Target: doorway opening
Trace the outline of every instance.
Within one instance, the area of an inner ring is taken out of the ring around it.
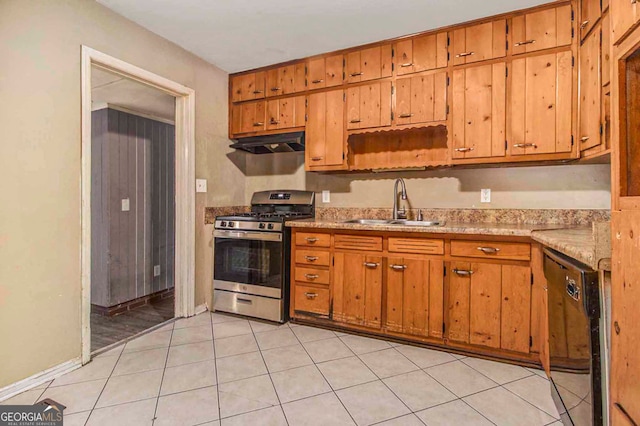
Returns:
[[[82,363],[89,362],[92,352],[128,338],[172,318],[191,316],[195,313],[194,299],[195,233],[194,90],[84,46],[82,51]]]

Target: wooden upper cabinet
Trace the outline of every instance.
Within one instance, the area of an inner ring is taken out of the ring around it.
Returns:
[[[335,169],[346,164],[345,155],[344,110],[344,90],[339,90],[325,92],[308,95],[308,120],[306,124],[305,145],[305,169],[317,171],[327,169]]]
[[[572,32],[571,5],[566,5],[557,8],[553,8],[514,17],[512,23],[512,51],[514,55],[531,52],[568,45],[572,43]]]
[[[392,76],[392,49],[390,44],[379,46],[351,52],[346,54],[345,64],[346,80],[350,83],[365,81],[388,77]]]
[[[391,126],[391,82],[386,81],[355,87],[351,87],[347,89],[347,129],[351,130],[387,126]]]
[[[305,63],[297,63],[299,64],[290,65],[276,68],[266,71],[266,97],[271,97],[301,92],[306,90]]]
[[[232,102],[237,102],[265,98],[265,72],[256,72],[247,74],[231,77],[232,97]]]
[[[385,328],[390,331],[419,336],[439,338],[443,338],[444,310],[444,263],[440,260],[420,260],[397,257],[389,257],[388,262],[386,293],[386,315]]]
[[[579,23],[580,33],[580,37],[582,41],[585,37],[601,16],[602,10],[601,0],[581,0],[581,10]]]
[[[250,133],[264,131],[266,127],[265,119],[266,115],[266,101],[255,101],[233,105],[232,110],[232,124],[231,126],[232,134]]]
[[[380,329],[382,313],[382,281],[383,277],[382,268],[383,261],[381,255],[371,254],[365,254],[358,252],[335,252],[334,259],[333,304],[333,319],[336,321],[359,325],[367,327]]]
[[[395,124],[400,125],[421,123],[446,120],[447,113],[446,109],[447,103],[447,72],[441,72],[434,74],[409,77],[396,80],[396,95]]]
[[[621,40],[634,26],[640,17],[640,11],[638,8],[637,1],[633,0],[617,0],[611,2],[610,7],[612,38],[614,44],[618,44]]]
[[[508,137],[508,144],[511,155],[529,155],[572,152],[573,72],[572,55],[570,51],[516,59],[510,65],[509,73],[511,88],[509,100],[510,114]]]
[[[603,87],[609,84],[611,80],[610,76],[611,72],[611,14],[607,13],[603,18],[601,22],[601,35],[602,39],[601,44],[601,81]]]
[[[337,86],[343,84],[343,55],[336,55],[332,56],[314,59],[309,60],[307,67],[308,72],[307,81],[308,89],[313,90],[313,89]]]
[[[601,66],[600,44],[601,38],[600,31],[593,31],[584,41],[583,45],[580,48],[580,77],[579,81],[580,85],[580,99],[579,106],[580,110],[579,133],[580,150],[583,151],[598,145],[601,143],[601,128],[602,124],[601,109],[601,103],[602,91],[600,74]]]
[[[301,127],[305,127],[305,96],[298,96],[281,99],[267,100],[266,130],[274,130]]]
[[[506,97],[506,65],[503,61],[489,65],[484,65],[462,69],[454,69],[452,81],[452,110],[453,152],[451,156],[455,159],[465,159],[487,157],[500,157],[505,155]]]
[[[493,59],[506,56],[506,20],[501,20],[470,26],[454,30],[452,34],[452,55],[453,65],[459,65]]]
[[[401,75],[447,67],[448,63],[447,53],[448,47],[448,35],[445,31],[441,33],[416,37],[400,41],[396,43],[395,52],[395,67],[397,75]]]

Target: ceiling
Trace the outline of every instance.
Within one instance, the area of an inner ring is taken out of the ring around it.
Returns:
[[[92,105],[94,109],[99,108],[106,104],[114,105],[138,112],[171,121],[174,121],[175,109],[175,98],[157,89],[119,75],[104,70],[93,66],[91,75],[92,79],[91,83],[92,87]]]
[[[236,72],[418,32],[550,2],[547,0],[282,0],[96,0],[111,9],[228,72]]]

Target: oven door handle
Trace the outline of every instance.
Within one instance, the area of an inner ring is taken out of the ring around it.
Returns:
[[[235,231],[221,230],[214,230],[214,237],[218,238],[233,239],[249,240],[262,241],[273,241],[278,242],[282,241],[282,233],[268,232]]]

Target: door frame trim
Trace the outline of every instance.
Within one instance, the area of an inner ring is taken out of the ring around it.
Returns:
[[[91,109],[91,67],[95,66],[131,79],[160,90],[174,97],[176,101],[175,122],[176,133],[175,204],[176,247],[174,260],[175,266],[175,317],[188,317],[195,314],[195,126],[195,90],[83,45],[81,52],[81,222],[81,320],[82,364],[89,362],[91,357],[90,313],[91,309]]]

